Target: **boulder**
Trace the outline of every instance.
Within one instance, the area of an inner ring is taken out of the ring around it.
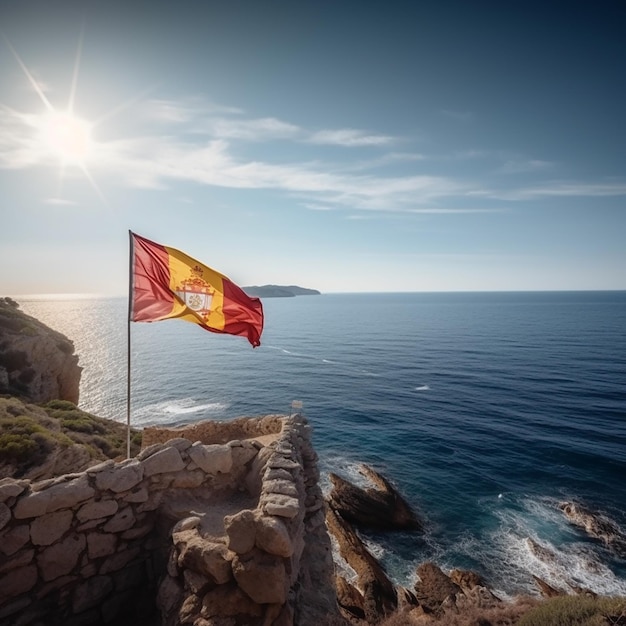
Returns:
[[[335,584],[337,595],[337,601],[340,607],[351,616],[361,620],[365,619],[364,603],[364,599],[361,593],[351,584],[341,576],[337,575]]]
[[[350,524],[333,511],[329,510],[326,518],[328,530],[335,538],[338,544],[341,555],[357,574],[357,585],[363,592],[363,609],[366,620],[370,623],[377,623],[394,612],[397,607],[397,595],[393,584],[385,573],[384,569],[367,549]]]
[[[19,305],[9,298],[0,298],[0,393],[18,396],[36,403],[43,403],[56,399],[67,400],[76,404],[79,398],[79,389],[81,369],[78,364],[78,357],[74,352],[74,345],[67,337],[19,310]]]
[[[455,583],[435,564],[431,562],[426,562],[417,567],[417,574],[419,579],[415,584],[416,597],[420,604],[431,611],[437,611],[448,597],[461,593],[461,588]]]
[[[484,582],[481,576],[477,573],[473,571],[468,570],[452,569],[448,577],[464,591],[468,591],[478,586],[484,586]]]
[[[547,582],[536,576],[532,575],[533,579],[540,591],[542,596],[549,598],[564,595],[566,595],[565,592],[557,589],[548,584]]]
[[[287,598],[288,580],[283,559],[269,554],[256,548],[246,554],[235,556],[232,563],[232,571],[239,586],[249,598],[258,604],[284,604]]]
[[[592,537],[599,540],[609,549],[621,558],[626,558],[626,537],[616,524],[606,516],[592,510],[576,502],[564,502],[559,504],[559,507],[563,512],[571,523],[584,529],[587,534]]]
[[[392,485],[382,476],[367,466],[363,465],[360,470],[376,487],[364,489],[355,485],[333,473],[329,475],[333,487],[328,500],[330,507],[349,522],[364,527],[382,529],[407,529],[422,530],[421,523],[406,501]]]

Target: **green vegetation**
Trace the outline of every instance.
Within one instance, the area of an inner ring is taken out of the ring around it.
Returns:
[[[75,442],[85,445],[89,450],[91,455],[96,458],[117,458],[124,457],[126,453],[126,429],[123,424],[93,415],[79,409],[70,401],[54,400],[42,406],[49,416],[59,421],[62,430]],[[131,430],[131,452],[136,455],[141,445],[141,431]]]
[[[41,463],[52,450],[56,446],[66,447],[73,444],[72,440],[62,433],[48,430],[31,417],[23,415],[15,416],[7,415],[0,417],[0,463],[20,464],[29,467]]]
[[[43,465],[50,456],[57,451],[76,445],[80,446],[87,450],[93,463],[108,459],[123,459],[126,455],[126,427],[122,423],[92,415],[77,408],[73,403],[60,400],[54,400],[42,406],[32,405],[10,396],[0,396],[0,478],[7,476],[19,477],[28,475],[29,471],[39,465]],[[131,455],[136,455],[141,448],[142,431],[131,430]],[[79,471],[85,467],[77,467],[72,471]]]
[[[543,626],[547,625],[554,626],[602,626],[609,625],[622,626],[626,625],[626,598],[614,598],[582,596],[561,596],[544,601],[524,615],[519,622],[519,626]]]

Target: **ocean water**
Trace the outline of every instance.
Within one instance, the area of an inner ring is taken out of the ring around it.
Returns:
[[[174,320],[150,324],[132,324],[132,421],[135,426],[188,423],[201,420],[289,412],[292,400],[301,400],[313,430],[324,480],[330,470],[360,482],[359,463],[367,463],[393,480],[425,522],[425,533],[369,533],[364,537],[398,583],[412,585],[417,564],[432,559],[444,568],[473,568],[504,596],[533,590],[532,573],[562,588],[565,580],[601,594],[626,594],[626,562],[567,522],[556,506],[562,500],[576,500],[604,514],[626,531],[626,292],[543,292],[539,293],[343,294],[264,300],[266,324],[261,347],[253,350],[244,338],[207,333],[194,325]],[[84,410],[125,422],[126,416],[127,328],[125,299],[47,298],[17,298],[23,309],[74,340],[83,370],[80,405]],[[554,553],[542,561],[529,550],[529,537]]]

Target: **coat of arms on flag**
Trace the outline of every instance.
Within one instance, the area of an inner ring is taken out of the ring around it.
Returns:
[[[188,307],[206,319],[208,319],[211,309],[212,297],[216,290],[207,281],[203,279],[203,268],[196,264],[190,271],[189,278],[182,281],[174,290],[175,292]]]

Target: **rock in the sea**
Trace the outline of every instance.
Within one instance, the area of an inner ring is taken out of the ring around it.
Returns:
[[[541,595],[547,598],[556,597],[556,596],[565,595],[565,592],[561,591],[550,585],[542,579],[534,575],[532,575],[535,582],[541,593]]]
[[[341,576],[337,575],[335,585],[336,583],[337,601],[339,606],[351,616],[361,620],[365,619],[364,600],[360,592],[351,584]]]
[[[453,569],[450,573],[449,578],[465,592],[473,589],[479,586],[484,586],[484,582],[481,576],[477,573],[473,571],[467,570]]]
[[[357,583],[363,594],[363,609],[367,623],[377,623],[382,619],[392,614],[397,609],[397,594],[394,586],[387,576],[383,568],[369,552],[350,524],[333,511],[329,510],[326,518],[328,530],[335,538],[338,544],[341,555],[357,574]]]
[[[607,548],[614,552],[618,557],[626,558],[626,537],[614,522],[602,514],[595,512],[580,504],[575,502],[564,502],[559,504],[559,507],[563,512],[571,523],[584,529],[588,535],[603,542]]]
[[[367,466],[363,465],[360,470],[377,488],[363,489],[336,475],[331,473],[330,477],[333,487],[329,497],[329,506],[347,521],[365,527],[381,529],[410,529],[421,530],[422,526],[419,520],[406,501],[392,485],[382,476]]]
[[[416,596],[420,604],[431,611],[437,611],[448,597],[461,593],[461,587],[455,583],[435,564],[431,562],[427,562],[421,564],[417,569],[417,574],[419,578],[415,585]]]
[[[68,338],[19,310],[18,304],[9,298],[0,298],[0,393],[8,394],[21,397],[36,403],[43,403],[56,399],[67,400],[76,404],[78,400],[81,369],[78,364],[78,357],[74,352],[74,345]]]

